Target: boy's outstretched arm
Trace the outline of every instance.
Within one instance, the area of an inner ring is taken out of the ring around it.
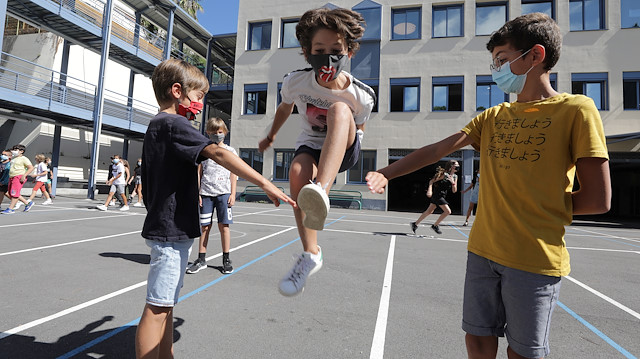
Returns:
[[[259,142],[258,147],[259,152],[263,152],[272,145],[279,130],[286,121],[291,114],[294,107],[294,103],[288,104],[283,102],[277,107],[273,123],[266,137]]]
[[[209,158],[239,176],[260,187],[272,201],[277,206],[279,206],[280,200],[291,205],[295,208],[297,205],[291,198],[281,191],[274,185],[244,162],[242,159],[231,152],[215,144],[210,144],[201,151],[201,155]]]
[[[458,132],[436,143],[425,146],[411,153],[405,157],[384,168],[374,172],[369,172],[366,177],[367,183],[369,188],[372,193],[384,193],[384,190],[389,180],[415,171],[430,164],[434,163],[446,155],[461,148],[472,143],[472,139],[464,132]]]
[[[609,166],[609,162],[606,158],[587,157],[585,158],[579,158],[576,163],[576,171],[580,188],[577,192],[572,192],[573,210],[573,215],[596,214],[607,213],[610,209],[612,192],[611,186]]]

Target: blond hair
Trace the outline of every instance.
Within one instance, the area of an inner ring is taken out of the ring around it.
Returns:
[[[223,130],[226,135],[229,131],[225,123],[221,118],[215,117],[209,119],[206,124],[206,132],[211,133],[217,133],[217,131],[221,129]]]
[[[37,154],[35,157],[36,161],[39,162],[43,162],[45,158],[46,157],[42,154]]]

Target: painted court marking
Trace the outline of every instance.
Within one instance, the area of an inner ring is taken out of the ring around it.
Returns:
[[[391,238],[383,283],[382,291],[376,324],[373,339],[370,355],[370,359],[382,359],[384,355],[384,347],[385,341],[389,307],[393,269],[393,264],[395,249],[396,236],[392,234]]]

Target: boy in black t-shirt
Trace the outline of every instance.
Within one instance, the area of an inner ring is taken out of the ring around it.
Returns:
[[[152,81],[156,98],[160,106],[160,113],[151,120],[144,138],[142,164],[143,199],[148,212],[143,227],[142,234],[151,250],[150,269],[148,279],[146,304],[136,332],[136,357],[153,358],[173,356],[173,307],[178,300],[193,241],[200,236],[197,172],[198,164],[208,157],[241,177],[259,186],[277,206],[282,201],[295,206],[295,202],[250,167],[241,159],[199,133],[190,123],[202,109],[204,96],[209,87],[208,79],[195,67],[182,60],[168,59],[159,64],[153,72]]]

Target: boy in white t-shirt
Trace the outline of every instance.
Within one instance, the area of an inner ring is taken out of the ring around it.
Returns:
[[[38,190],[40,190],[42,194],[46,199],[41,205],[49,205],[53,203],[48,192],[46,188],[46,184],[48,179],[48,167],[45,161],[45,156],[42,154],[37,154],[35,157],[36,164],[37,163],[35,172],[32,176],[36,178],[36,183],[33,188],[30,196],[27,202],[32,202],[36,195]]]
[[[119,155],[114,155],[112,161],[113,165],[111,166],[112,170],[112,176],[106,183],[111,186],[109,194],[105,203],[97,206],[96,208],[103,211],[107,211],[108,205],[111,201],[115,193],[122,199],[123,205],[120,209],[120,211],[128,211],[129,209],[125,192],[126,178],[124,166],[121,160]]]
[[[296,222],[304,250],[289,273],[280,281],[279,289],[282,294],[288,296],[296,295],[302,291],[308,276],[318,271],[322,266],[322,252],[317,243],[317,231],[322,230],[329,211],[328,192],[337,174],[354,166],[359,158],[362,132],[375,103],[375,93],[370,87],[359,81],[350,74],[342,70],[359,47],[357,40],[364,34],[363,17],[356,12],[346,9],[333,9],[322,8],[307,11],[300,20],[296,28],[296,35],[302,48],[303,55],[312,68],[292,72],[285,76],[281,90],[282,102],[277,108],[274,121],[266,137],[259,144],[259,150],[263,151],[272,145],[278,131],[291,114],[295,104],[302,118],[302,131],[296,142],[296,150],[289,172],[291,197],[300,205],[294,211]]]
[[[199,179],[200,223],[202,227],[202,233],[199,240],[199,246],[198,257],[185,272],[189,274],[194,274],[207,267],[206,260],[206,252],[212,223],[214,208],[217,215],[218,228],[220,232],[223,257],[221,271],[225,274],[233,273],[233,268],[229,257],[230,245],[230,230],[229,225],[233,223],[232,207],[235,203],[237,176],[211,159],[207,159],[199,164],[198,169]],[[212,118],[207,121],[206,132],[212,141],[237,156],[236,150],[223,142],[228,132],[228,128],[221,118]]]

